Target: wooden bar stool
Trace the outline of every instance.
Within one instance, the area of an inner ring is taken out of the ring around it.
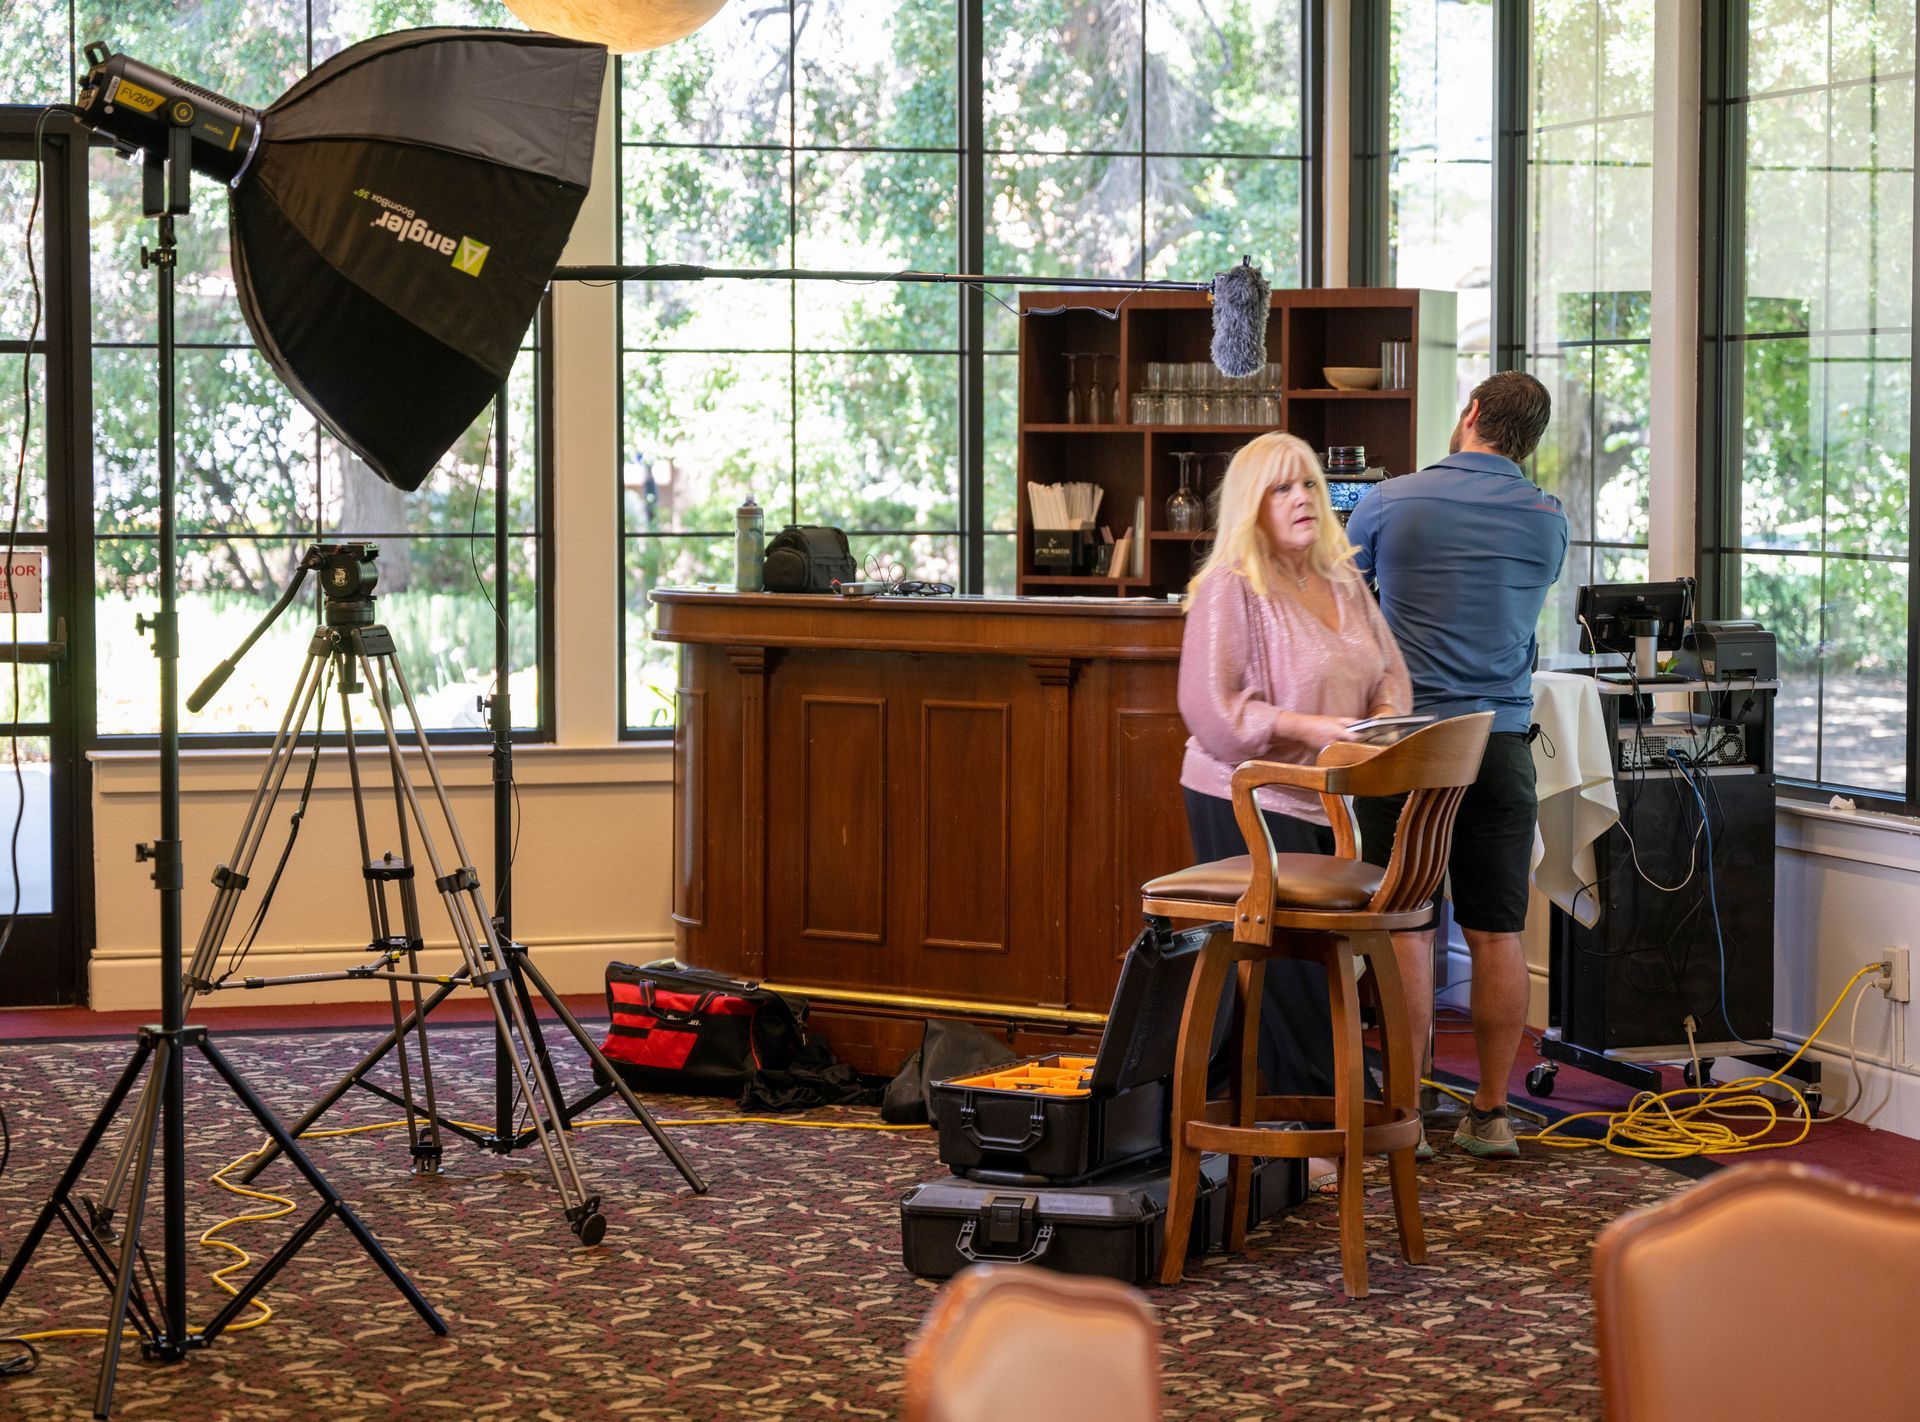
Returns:
[[[1324,1156],[1337,1160],[1342,1275],[1347,1294],[1359,1298],[1368,1292],[1363,1215],[1363,1153],[1386,1153],[1403,1257],[1416,1264],[1425,1256],[1414,1166],[1419,1133],[1418,1066],[1390,932],[1428,928],[1447,860],[1458,806],[1478,773],[1493,717],[1486,711],[1433,724],[1385,748],[1336,742],[1311,767],[1258,761],[1242,764],[1231,779],[1234,814],[1252,854],[1195,866],[1151,881],[1142,889],[1144,913],[1188,920],[1231,919],[1232,934],[1215,933],[1200,953],[1182,1017],[1173,1092],[1171,1181],[1160,1283],[1179,1283],[1195,1206],[1202,1151],[1224,1152],[1232,1157],[1226,1204],[1230,1250],[1244,1249],[1252,1158]],[[1334,1042],[1334,1097],[1259,1096],[1256,1047],[1266,961],[1280,956],[1320,962],[1328,975]],[[1253,791],[1272,784],[1318,791],[1335,831],[1335,855],[1276,854]],[[1407,793],[1390,862],[1384,869],[1358,860],[1354,828],[1342,796],[1379,797]],[[1228,972],[1238,963],[1239,1003],[1232,1039],[1237,1067],[1228,1097],[1209,1101],[1206,1088],[1214,1019]],[[1386,1101],[1366,1101],[1360,1012],[1363,991],[1379,1011]],[[1257,1126],[1267,1120],[1304,1121],[1317,1129],[1278,1132]],[[1368,960],[1364,981],[1356,978],[1355,957]]]

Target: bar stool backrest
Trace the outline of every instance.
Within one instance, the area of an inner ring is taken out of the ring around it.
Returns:
[[[1435,896],[1446,869],[1453,828],[1464,793],[1477,777],[1491,730],[1492,712],[1480,712],[1435,723],[1349,764],[1344,777],[1344,793],[1364,797],[1408,794],[1398,821],[1394,847],[1383,881],[1368,907],[1372,913],[1400,913],[1414,910]],[[1365,748],[1347,743],[1335,748],[1338,760]]]

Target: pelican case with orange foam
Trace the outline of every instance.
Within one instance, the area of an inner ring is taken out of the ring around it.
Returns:
[[[939,1134],[939,1157],[957,1174],[995,1184],[1068,1184],[1093,1180],[1118,1169],[1162,1159],[1168,1150],[1171,1083],[1180,1022],[1194,965],[1209,929],[1173,933],[1166,920],[1150,918],[1125,957],[1101,1044],[1093,1057],[1058,1054],[1024,1060],[935,1084],[932,1107]]]

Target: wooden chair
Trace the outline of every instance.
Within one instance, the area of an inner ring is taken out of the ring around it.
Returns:
[[[1413,1158],[1419,1138],[1418,1069],[1390,933],[1430,926],[1460,801],[1477,776],[1493,716],[1484,712],[1439,722],[1384,748],[1336,742],[1313,767],[1258,761],[1240,765],[1231,780],[1235,818],[1253,853],[1164,875],[1143,887],[1143,911],[1181,920],[1231,919],[1231,935],[1216,932],[1199,956],[1182,1020],[1174,1085],[1171,1182],[1161,1283],[1180,1281],[1203,1150],[1231,1154],[1227,1203],[1230,1250],[1243,1249],[1253,1156],[1330,1156],[1336,1160],[1343,1283],[1350,1297],[1366,1295],[1362,1153],[1387,1153],[1402,1252],[1410,1263],[1425,1259]],[[1334,1039],[1334,1097],[1258,1096],[1256,1047],[1265,962],[1279,956],[1319,962],[1327,969]],[[1253,792],[1270,784],[1318,791],[1335,830],[1336,855],[1276,854]],[[1390,862],[1384,869],[1361,861],[1343,795],[1375,797],[1407,793]],[[1208,1060],[1215,1015],[1229,968],[1237,962],[1240,1007],[1232,1034],[1237,1068],[1229,1097],[1207,1100]],[[1365,993],[1380,1015],[1386,1101],[1366,1102],[1356,956],[1366,958]],[[1259,1128],[1262,1120],[1305,1121],[1323,1128],[1281,1132]]]
[[[1065,1276],[1025,1265],[982,1265],[963,1272],[945,1287],[910,1345],[906,1365],[905,1422],[1058,1422],[1077,1417],[1101,1418],[1103,1422],[1159,1422],[1162,1411],[1158,1323],[1140,1292],[1114,1280]]]
[[[1756,1419],[1833,1417],[1855,1422],[1909,1422],[1920,1413],[1920,1396],[1905,1360],[1920,1309],[1920,1198],[1870,1189],[1804,1166],[1776,1164],[1736,1165],[1670,1199],[1623,1216],[1603,1229],[1595,1246],[1593,1286],[1605,1417],[1609,1422],[1746,1422]],[[1817,1309],[1819,1334],[1834,1341],[1823,1348],[1790,1321]]]

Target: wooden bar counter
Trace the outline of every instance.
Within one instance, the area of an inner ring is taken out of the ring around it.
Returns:
[[[925,1016],[965,1018],[1004,1032],[1020,1051],[1098,1033],[1122,954],[1140,925],[1139,885],[1192,861],[1178,777],[1186,733],[1175,704],[1181,609],[1162,602],[1029,598],[841,598],[665,589],[656,592],[658,638],[681,646],[674,773],[674,917],[681,960],[804,993],[838,1055],[865,1070],[891,1072],[916,1045]]]

